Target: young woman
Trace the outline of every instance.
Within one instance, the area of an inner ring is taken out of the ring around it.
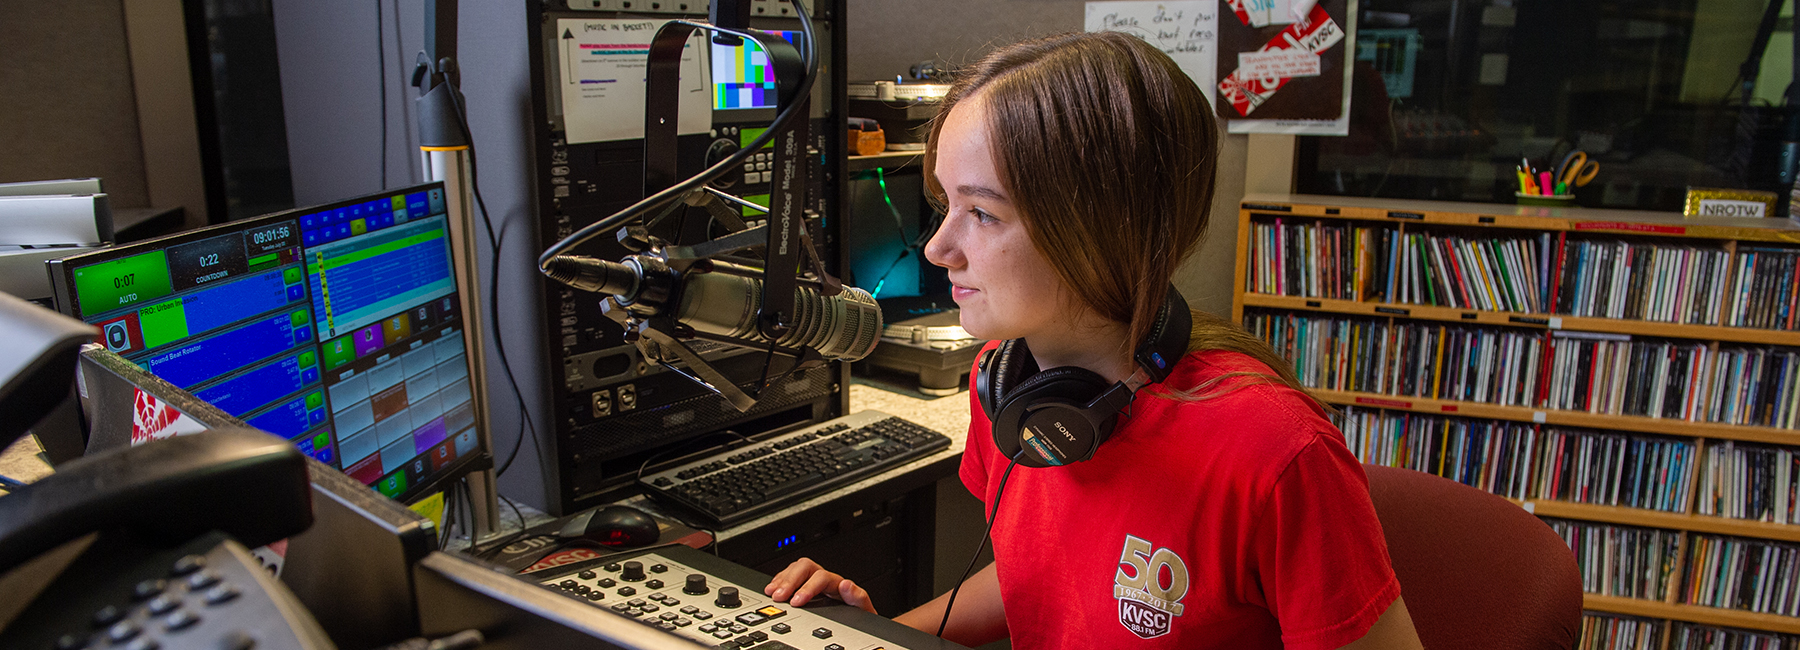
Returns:
[[[933,128],[925,159],[926,185],[947,216],[925,251],[929,260],[947,269],[964,328],[979,337],[1006,342],[1021,370],[987,399],[1001,402],[1042,373],[1095,373],[1095,381],[1137,388],[1105,442],[1086,460],[1013,466],[1030,453],[1020,430],[993,430],[993,405],[972,394],[973,416],[960,476],[990,513],[995,561],[962,583],[943,636],[970,647],[1009,636],[1016,648],[1418,648],[1360,467],[1320,405],[1301,389],[1286,363],[1241,329],[1197,311],[1183,353],[1179,331],[1172,341],[1177,362],[1161,382],[1139,387],[1151,366],[1133,358],[1153,335],[1176,268],[1200,243],[1211,203],[1218,134],[1210,108],[1197,86],[1168,57],[1133,35],[1088,32],[1033,40],[997,50],[959,76]],[[804,558],[774,577],[764,593],[797,606],[823,594],[875,612],[864,589]],[[935,634],[946,612],[948,593],[896,619]],[[999,357],[984,353],[972,379]]]

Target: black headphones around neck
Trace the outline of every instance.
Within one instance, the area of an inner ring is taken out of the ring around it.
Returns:
[[[1059,367],[1041,371],[1023,339],[1008,340],[983,355],[974,374],[975,391],[984,412],[990,420],[993,439],[1002,453],[1029,467],[1059,466],[1090,459],[1115,428],[1117,417],[1132,401],[1137,388],[1164,380],[1187,351],[1192,323],[1186,301],[1172,285],[1146,339],[1132,354],[1139,369],[1129,380],[1109,384],[1096,373],[1081,367]]]

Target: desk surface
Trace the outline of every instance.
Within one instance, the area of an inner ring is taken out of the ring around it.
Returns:
[[[950,447],[935,454],[916,460],[889,473],[841,488],[741,525],[733,530],[750,530],[796,512],[877,483],[896,472],[903,473],[958,456],[962,453],[970,420],[969,397],[966,391],[943,397],[935,397],[880,382],[858,378],[850,385],[852,410],[874,409],[907,419],[948,435],[952,442]],[[39,454],[41,450],[34,437],[25,436],[0,454],[0,474],[29,483],[48,475],[53,471]],[[730,538],[732,531],[722,531],[721,538]]]

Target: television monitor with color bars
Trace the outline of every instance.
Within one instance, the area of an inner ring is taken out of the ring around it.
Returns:
[[[259,429],[286,437],[305,453],[403,502],[436,490],[442,482],[492,464],[477,432],[464,327],[452,262],[443,186],[435,183],[274,214],[66,258],[50,265],[58,310],[101,327],[103,343],[111,351]]]
[[[742,46],[728,46],[712,43],[711,49],[714,95],[713,110],[754,109],[775,108],[777,102],[774,71],[770,68],[766,52],[753,41],[745,40]],[[791,43],[795,43],[801,31],[770,31]]]

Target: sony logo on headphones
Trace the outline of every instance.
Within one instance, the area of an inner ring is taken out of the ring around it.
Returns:
[[[1072,434],[1060,421],[1054,421],[1055,427],[1071,442],[1076,442],[1076,438]]]

